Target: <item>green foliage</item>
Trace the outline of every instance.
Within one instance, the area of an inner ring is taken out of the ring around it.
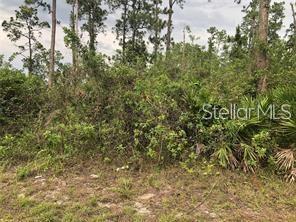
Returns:
[[[107,63],[105,55],[95,52],[96,36],[103,29],[106,12],[101,6],[102,1],[90,1],[81,4],[80,19],[87,20],[82,29],[90,33],[89,47],[83,46],[74,30],[74,21],[71,28],[64,28],[66,45],[73,50],[76,63],[73,68],[69,66],[57,70],[54,86],[45,92],[46,81],[35,77],[28,77],[7,67],[0,69],[0,160],[13,162],[22,161],[35,163],[19,169],[18,178],[23,179],[38,171],[61,165],[65,161],[75,158],[101,156],[107,162],[119,160],[125,164],[147,161],[160,165],[180,163],[182,168],[193,174],[193,165],[202,158],[207,164],[205,168],[206,174],[211,174],[213,165],[217,164],[225,168],[238,168],[248,172],[255,172],[258,168],[267,167],[287,171],[294,177],[294,163],[293,154],[295,147],[295,69],[295,51],[287,40],[280,38],[278,32],[282,26],[283,12],[283,3],[274,3],[271,11],[269,40],[274,44],[261,44],[255,39],[258,14],[258,1],[251,1],[250,6],[243,10],[246,14],[242,25],[237,27],[235,36],[228,36],[225,30],[218,30],[215,26],[208,29],[210,35],[207,48],[194,43],[195,37],[187,26],[184,30],[184,42],[175,44],[170,48],[170,52],[163,56],[159,52],[164,38],[160,36],[165,23],[154,14],[171,14],[172,10],[160,8],[161,1],[145,2],[136,0],[130,5],[124,0],[111,1],[113,9],[121,9],[121,17],[116,22],[115,30],[122,49],[116,57],[114,63]],[[256,45],[265,50],[269,57],[270,67],[266,70],[269,87],[269,91],[261,95],[257,95],[256,82],[261,70],[253,70],[253,50]],[[205,119],[204,115],[227,109],[230,104],[256,111],[260,108],[262,113],[253,112],[242,118]],[[45,72],[43,64],[47,59],[48,52],[39,45],[39,50],[43,50],[43,56],[31,57],[42,62],[36,66],[40,72]],[[119,190],[123,196],[129,196],[130,182],[123,181]],[[150,36],[149,40],[154,46],[154,56],[150,57],[145,38],[149,31]],[[281,115],[271,118],[267,111],[270,110],[271,105],[275,105],[274,112]],[[6,31],[11,32],[13,21],[5,23]],[[205,113],[204,104],[209,105],[210,111]],[[284,104],[290,105],[289,110],[282,110]],[[11,36],[12,40],[17,41],[21,36]],[[284,118],[287,111],[291,112],[290,118]],[[278,152],[282,149],[289,149],[293,152]],[[173,1],[181,6],[184,1]],[[188,34],[191,42],[185,42]],[[30,16],[38,11],[32,9]],[[86,16],[95,13],[97,17]],[[20,34],[16,29],[14,34]],[[150,65],[147,61],[155,62]],[[150,15],[151,10],[155,13]]]
[[[96,50],[96,41],[98,33],[103,31],[104,27],[104,22],[106,19],[107,12],[102,6],[102,0],[87,0],[89,1],[84,1],[80,2],[80,11],[81,15],[80,16],[82,20],[86,20],[86,22],[82,25],[82,29],[83,31],[87,31],[89,35],[89,40],[88,44],[90,52],[95,52]]]
[[[283,20],[285,17],[284,11],[285,9],[285,3],[284,1],[282,2],[274,2],[272,6],[271,5],[270,15],[269,32],[269,41],[272,42],[273,42],[280,39],[280,37],[278,33],[282,28],[283,24]]]
[[[63,124],[58,124],[53,127],[47,129],[43,134],[44,141],[44,145],[46,149],[53,153],[58,153],[70,156],[77,152],[85,153],[89,150],[95,148],[95,130],[94,126],[89,124],[83,123],[77,124],[71,124],[67,125]]]
[[[266,95],[254,97],[244,95],[253,95],[251,81],[242,81],[247,75],[242,74],[238,77],[234,77],[236,68],[244,69],[244,65],[231,61],[231,65],[219,67],[213,64],[210,74],[205,76],[203,72],[209,68],[208,63],[194,63],[209,53],[197,45],[190,45],[186,46],[189,56],[197,52],[201,54],[182,64],[182,52],[180,44],[173,48],[168,60],[160,61],[149,68],[137,67],[132,68],[122,65],[107,66],[99,55],[92,58],[97,67],[93,65],[93,72],[95,76],[86,75],[92,61],[88,60],[81,68],[80,73],[72,79],[60,76],[55,87],[50,92],[48,97],[52,100],[42,107],[44,113],[40,118],[39,126],[18,135],[6,135],[1,140],[1,155],[2,159],[20,160],[39,159],[40,155],[46,157],[59,157],[64,160],[77,156],[100,155],[108,159],[119,159],[124,162],[134,163],[141,159],[149,160],[158,164],[164,164],[180,162],[182,167],[191,173],[195,161],[202,156],[223,167],[238,168],[252,172],[261,167],[274,165],[276,161],[271,161],[280,147],[293,144],[294,135],[293,120],[271,120],[269,114],[257,116],[256,112],[244,119],[204,120],[203,105],[209,103],[220,108],[227,107],[230,102],[235,102],[238,106],[256,110],[260,107],[264,111],[268,110],[271,104],[277,105],[277,112],[281,104],[295,104],[295,95],[292,87],[279,88]],[[20,171],[20,177],[25,177],[29,171]],[[195,150],[196,144],[202,144],[202,150]],[[20,78],[24,81],[28,79],[20,74]],[[227,74],[222,73],[227,70]]]
[[[19,131],[24,127],[30,125],[32,120],[37,117],[39,111],[44,101],[45,96],[43,96],[45,87],[44,83],[40,79],[36,77],[27,77],[23,74],[17,71],[12,70],[5,68],[0,70],[0,125],[1,123],[0,135],[13,132],[15,133]]]
[[[66,27],[64,27],[63,30],[65,34],[64,41],[66,46],[72,49],[77,48],[77,49],[81,47],[80,39],[79,38],[74,31]]]
[[[132,188],[132,181],[130,179],[126,178],[119,178],[118,181],[118,187],[116,188],[115,189],[116,192],[120,194],[121,197],[125,199],[129,199],[133,193]]]

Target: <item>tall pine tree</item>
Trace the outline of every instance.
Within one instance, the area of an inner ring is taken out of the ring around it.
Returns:
[[[20,42],[18,46],[19,51],[14,55],[21,55],[23,58],[24,68],[27,68],[29,75],[35,73],[38,68],[38,61],[33,58],[39,53],[44,53],[44,48],[38,38],[42,34],[42,30],[50,27],[48,22],[42,21],[38,16],[38,11],[40,7],[44,9],[48,8],[47,4],[41,1],[35,0],[25,0],[24,4],[20,6],[18,10],[15,11],[15,17],[11,17],[9,21],[3,21],[2,26],[4,31],[8,33],[7,35],[9,39],[13,42]],[[23,42],[25,44],[20,44]]]
[[[82,25],[82,30],[87,32],[89,36],[88,46],[90,51],[92,52],[96,52],[97,37],[99,33],[103,31],[104,27],[104,23],[106,19],[107,12],[106,10],[102,8],[102,0],[90,0],[86,1],[81,1],[80,4],[80,9],[81,19],[86,22]]]

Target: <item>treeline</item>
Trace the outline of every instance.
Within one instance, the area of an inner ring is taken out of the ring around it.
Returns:
[[[145,1],[135,0],[90,0],[86,1],[72,0],[66,0],[72,9],[69,16],[70,23],[68,27],[64,27],[65,36],[65,45],[72,49],[73,67],[77,66],[81,57],[86,53],[93,53],[97,52],[97,36],[104,31],[107,16],[112,13],[117,13],[119,16],[113,29],[120,44],[121,48],[117,53],[116,60],[130,64],[141,58],[145,63],[154,61],[165,45],[167,51],[169,51],[172,45],[173,15],[176,7],[183,7],[185,0],[170,0],[167,5],[161,0],[149,0]],[[60,5],[56,1],[52,1],[50,6],[48,2],[40,0],[25,0],[23,4],[16,11],[16,15],[9,20],[2,23],[3,30],[8,33],[7,36],[14,42],[21,40],[25,41],[25,44],[19,46],[20,51],[15,53],[24,56],[24,66],[30,74],[37,74],[41,73],[40,66],[50,67],[49,70],[41,70],[49,73],[49,83],[53,74],[56,70],[55,65],[60,59],[60,52],[55,52],[56,27],[58,20],[56,16],[57,7]],[[47,11],[52,15],[51,27],[52,33],[50,50],[44,48],[40,42],[42,29],[50,28],[50,24],[46,21],[40,21],[40,11]],[[88,36],[88,41],[87,45],[82,45],[80,37],[80,32],[87,32]],[[147,40],[153,45],[153,53],[148,53]],[[46,62],[50,61],[50,64],[37,64],[41,56]],[[167,28],[166,35],[163,34],[166,27]],[[165,15],[169,18],[164,19]]]
[[[104,31],[108,14],[116,13],[119,17],[113,29],[121,47],[117,52],[114,61],[129,65],[141,62],[145,64],[154,63],[163,52],[169,52],[174,42],[172,37],[173,27],[173,14],[177,7],[186,7],[185,0],[171,0],[167,1],[157,0],[90,0],[86,1],[72,0],[66,0],[72,9],[69,16],[70,23],[68,27],[64,27],[65,37],[65,43],[72,51],[73,68],[76,69],[81,59],[87,59],[101,50],[97,49],[98,35]],[[12,42],[24,42],[23,46],[18,44],[19,51],[12,56],[22,55],[24,66],[30,74],[46,75],[50,87],[54,81],[55,73],[63,70],[61,62],[62,56],[60,52],[55,50],[57,17],[56,12],[59,5],[56,1],[48,2],[41,0],[25,0],[16,12],[15,16],[2,23],[3,29]],[[232,48],[232,55],[242,53],[248,53],[253,59],[250,69],[251,72],[269,69],[268,47],[281,38],[279,34],[283,27],[284,11],[285,2],[276,2],[272,4],[270,0],[254,0],[242,8],[245,14],[243,23],[237,27],[235,36],[228,36],[225,31],[218,31],[214,26],[207,31],[211,34],[208,44],[208,49],[212,50],[215,41],[219,44],[218,48],[223,46]],[[286,32],[287,46],[291,49],[295,48],[295,6],[291,3],[293,18],[291,26]],[[40,42],[42,29],[51,28],[52,32],[51,39],[51,49],[46,49]],[[266,74],[262,73],[258,83],[258,91],[266,91],[268,83]],[[51,25],[46,21],[40,20],[39,13],[44,10],[49,12],[52,16]],[[87,46],[82,44],[80,32],[86,32],[88,36]],[[152,46],[153,50],[148,50],[148,44]],[[239,5],[242,1],[233,1]],[[184,34],[189,30],[184,27]]]
[[[42,170],[48,170],[66,164],[75,164],[78,158],[96,158],[105,162],[112,162],[123,165],[127,164],[134,169],[138,169],[146,162],[160,165],[176,163],[189,172],[194,172],[196,161],[202,161],[210,170],[213,165],[253,172],[261,168],[283,175],[290,181],[296,181],[295,151],[296,127],[295,113],[296,57],[296,28],[294,6],[292,3],[293,17],[284,37],[280,35],[283,25],[285,3],[262,0],[254,0],[243,8],[244,15],[242,23],[236,29],[235,35],[229,35],[226,31],[211,27],[207,30],[210,35],[207,48],[196,43],[197,37],[191,32],[190,27],[183,27],[184,38],[182,42],[175,42],[172,38],[174,8],[186,6],[184,1],[140,1],[136,0],[124,1],[68,1],[72,7],[69,27],[64,27],[66,45],[72,50],[73,58],[72,64],[63,64],[61,52],[55,51],[55,33],[56,13],[55,3],[50,6],[42,1],[26,0],[11,19],[3,22],[3,28],[13,42],[24,42],[14,56],[22,55],[24,68],[28,70],[29,76],[15,69],[6,61],[0,58],[0,161],[3,165],[26,163],[21,172],[22,176],[27,176]],[[120,15],[114,28],[121,47],[109,62],[97,46],[98,34],[103,30],[108,13],[116,13]],[[270,117],[270,113],[259,115],[252,113],[246,118],[204,118],[205,114],[211,114],[227,109],[230,103],[251,110],[261,109],[268,111],[272,106],[277,118]],[[51,49],[46,49],[40,42],[40,32],[51,25],[38,17],[40,10],[50,10],[52,17],[52,40]],[[81,40],[81,32],[87,32],[89,37],[86,45]],[[290,117],[284,119],[282,105],[289,109]],[[206,103],[207,111],[203,110]]]

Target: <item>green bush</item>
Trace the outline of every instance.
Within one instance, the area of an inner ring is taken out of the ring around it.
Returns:
[[[26,126],[30,126],[32,124],[32,120],[37,117],[41,107],[44,101],[44,84],[39,78],[35,77],[27,77],[23,74],[17,71],[12,70],[4,68],[5,69],[0,69],[0,126],[1,124],[0,132],[0,136],[6,133],[15,133],[21,130]]]
[[[132,67],[116,64],[111,67],[105,64],[100,56],[91,61],[101,67],[84,65],[74,77],[71,70],[64,73],[58,78],[54,87],[45,95],[43,82],[34,77],[26,77],[17,71],[1,70],[0,85],[0,100],[3,105],[1,112],[1,120],[4,125],[0,132],[0,157],[4,160],[20,160],[27,161],[45,157],[59,157],[64,160],[82,156],[99,155],[111,160],[119,159],[126,163],[144,159],[158,164],[181,163],[182,167],[190,171],[194,161],[205,158],[216,164],[226,168],[236,168],[253,172],[259,168],[268,166],[275,169],[277,152],[282,148],[294,148],[295,140],[295,86],[273,89],[263,95],[255,95],[254,78],[246,73],[247,61],[221,61],[216,55],[210,63],[209,53],[198,47],[186,46],[189,54],[183,55],[181,45],[176,45],[167,59],[160,59],[156,64],[149,67]],[[259,118],[254,113],[247,119],[206,120],[202,118],[204,114],[203,105],[208,104],[222,108],[228,107],[229,103],[235,103],[241,107],[255,109],[259,106],[266,110],[271,104],[277,105],[277,112],[281,104],[291,104],[292,118],[289,120],[273,120],[263,115]],[[38,115],[38,124],[32,124]],[[90,68],[93,73],[86,75]],[[287,162],[281,160],[278,165]],[[201,61],[205,57],[207,61]]]

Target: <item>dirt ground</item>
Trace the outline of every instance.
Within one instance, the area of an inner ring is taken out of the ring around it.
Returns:
[[[239,172],[224,171],[216,168],[209,170],[205,168],[201,168],[189,173],[179,167],[171,167],[164,169],[146,169],[141,172],[136,172],[125,169],[119,169],[115,167],[96,164],[86,165],[79,164],[79,167],[72,167],[57,175],[46,173],[31,176],[22,180],[17,179],[16,170],[11,169],[0,172],[0,221],[12,221],[23,222],[30,221],[43,222],[61,221],[65,222],[100,221],[165,221],[169,222],[176,221],[281,221],[296,221],[296,184],[288,184],[282,181],[279,177],[260,174],[256,176],[243,174]]]

